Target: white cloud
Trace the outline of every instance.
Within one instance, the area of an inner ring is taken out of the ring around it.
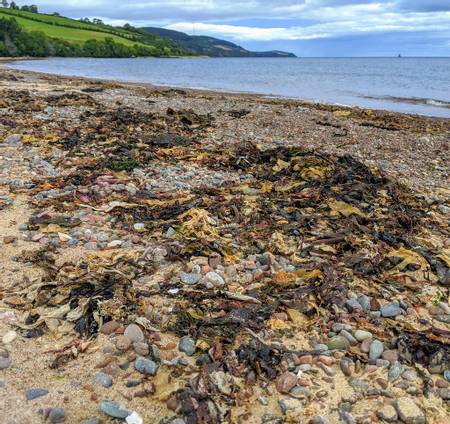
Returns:
[[[77,18],[82,17],[98,17],[109,23],[122,24],[129,22],[138,26],[162,26],[191,33],[194,26],[196,34],[214,35],[240,41],[303,40],[338,37],[348,35],[394,31],[400,32],[421,31],[439,35],[444,39],[450,39],[450,0],[245,0],[69,0],[42,0],[37,3],[46,12],[57,11],[64,15]],[[20,4],[29,4],[26,0],[15,1]]]
[[[298,40],[305,40],[335,37],[339,36],[392,31],[406,32],[421,31],[445,32],[450,33],[450,12],[442,12],[438,13],[414,14],[403,15],[394,13],[384,13],[366,17],[362,19],[338,19],[328,22],[322,22],[310,25],[301,26],[261,28],[257,27],[188,22],[181,22],[169,25],[166,28],[201,35],[211,35],[220,36],[247,41]]]

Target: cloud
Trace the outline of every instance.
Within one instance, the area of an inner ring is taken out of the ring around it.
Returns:
[[[352,20],[346,19],[332,21],[303,26],[261,28],[257,27],[187,22],[181,22],[166,26],[170,29],[201,35],[211,35],[222,36],[238,40],[266,41],[279,40],[306,40],[337,37],[349,35],[388,32],[416,32],[421,31],[450,32],[450,12],[446,13],[411,14],[406,15],[394,14],[383,14],[367,17],[363,20],[356,19]]]
[[[245,0],[97,0],[66,0],[62,3],[58,0],[43,0],[38,2],[40,9],[48,13],[57,11],[63,15],[76,18],[87,17],[91,18],[96,17],[113,24],[123,24],[128,22],[137,26],[161,26],[190,33],[195,29],[195,33],[227,38],[240,42],[271,42],[275,40],[293,41],[334,39],[349,36],[357,36],[393,34],[421,33],[426,40],[440,40],[439,48],[450,43],[450,0]],[[26,4],[30,2],[18,0],[18,4]]]

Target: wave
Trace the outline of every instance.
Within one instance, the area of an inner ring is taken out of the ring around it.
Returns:
[[[393,102],[398,103],[406,103],[410,104],[430,106],[442,108],[446,108],[450,109],[450,101],[426,98],[416,97],[410,97],[388,96],[374,96],[366,95],[361,97],[369,99],[378,100],[384,100]]]

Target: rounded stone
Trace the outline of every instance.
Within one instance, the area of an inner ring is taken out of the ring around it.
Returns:
[[[372,333],[368,331],[362,330],[356,330],[354,333],[354,337],[360,342],[361,342],[367,339],[371,339],[372,337]]]
[[[107,388],[111,387],[113,385],[113,381],[110,375],[107,374],[103,372],[98,372],[100,373],[96,373],[93,377],[93,384],[101,386]]]
[[[201,275],[199,274],[189,273],[181,272],[179,275],[180,278],[183,284],[190,285],[194,285],[198,283],[201,278]]]
[[[135,369],[139,372],[143,374],[156,375],[158,367],[158,365],[153,361],[142,357],[138,357],[135,362]]]
[[[387,422],[396,422],[398,418],[397,413],[394,407],[390,405],[385,405],[378,411],[377,412],[377,416],[381,419]]]
[[[128,417],[131,413],[124,405],[118,402],[106,400],[105,400],[101,402],[100,406],[100,410],[107,415],[114,418],[124,419]]]
[[[396,300],[395,302],[389,303],[381,307],[381,315],[386,318],[392,318],[397,316],[401,314],[402,310],[398,302]]]
[[[27,390],[25,394],[27,400],[33,400],[40,397],[47,395],[50,392],[46,389],[38,388],[34,388]]]
[[[112,320],[114,321],[110,321],[102,325],[101,329],[100,327],[100,332],[103,334],[108,335],[114,333],[120,326],[120,324],[116,321]]]
[[[276,383],[276,387],[278,391],[278,392],[283,393],[285,394],[290,392],[293,387],[297,384],[297,376],[294,374],[290,372],[286,371],[277,378]]]
[[[117,337],[115,345],[118,350],[125,351],[129,349],[131,345],[131,341],[127,336],[123,335]]]
[[[369,353],[369,357],[371,360],[375,360],[380,358],[384,350],[384,346],[382,342],[378,340],[373,340],[372,344],[370,346]]]
[[[128,337],[131,341],[132,342],[142,342],[146,339],[143,332],[139,326],[135,324],[131,324],[126,327],[124,334],[124,336]]]
[[[8,358],[0,357],[0,370],[6,369],[10,367],[11,363],[11,360]]]
[[[134,343],[133,344],[133,348],[136,353],[137,354],[141,356],[147,356],[149,353],[149,347],[147,343],[143,342],[136,342]]]
[[[329,350],[345,350],[349,349],[350,345],[350,343],[345,337],[341,336],[336,336],[332,338],[331,338],[327,345]]]
[[[62,408],[52,408],[49,413],[48,418],[50,422],[55,424],[57,423],[61,423],[65,421],[65,410]]]
[[[81,424],[101,424],[101,422],[99,418],[95,417],[91,417],[81,422]]]
[[[9,331],[3,336],[2,341],[4,344],[8,344],[13,342],[16,338],[17,336],[17,332],[10,330],[12,331]]]
[[[188,336],[185,336],[180,339],[179,345],[178,347],[180,351],[185,353],[189,356],[193,356],[196,350],[196,345],[195,340]]]

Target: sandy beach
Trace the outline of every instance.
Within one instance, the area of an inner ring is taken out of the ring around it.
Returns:
[[[241,94],[232,94],[63,77],[0,68],[0,78],[0,424],[59,422],[54,409],[63,408],[66,423],[125,422],[105,412],[105,400],[120,402],[130,414],[134,411],[147,423],[346,423],[399,422],[447,424],[450,404],[450,315],[449,164],[450,120]],[[26,391],[39,388],[49,392],[27,401]]]

